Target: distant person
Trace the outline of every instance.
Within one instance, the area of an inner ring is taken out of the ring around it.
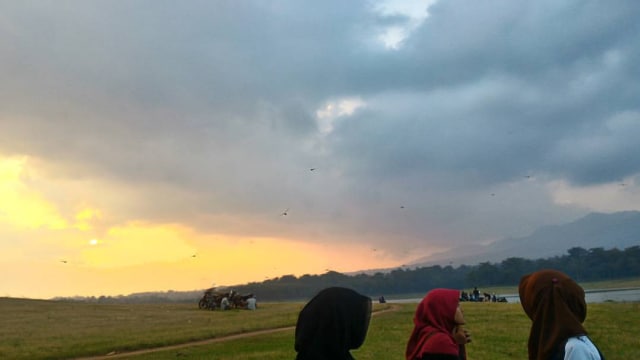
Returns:
[[[480,293],[477,287],[474,287],[473,292],[473,301],[477,301],[476,302],[480,300]]]
[[[221,306],[220,304],[221,310],[226,310],[230,308],[230,303],[228,297],[223,297],[221,301]]]
[[[257,306],[257,301],[255,297],[252,296],[247,299],[247,309],[250,310],[256,310]]]
[[[331,287],[321,291],[305,305],[299,314],[295,331],[295,349],[297,353],[296,360],[353,360],[350,350],[359,348],[365,340],[371,315],[371,299],[350,289],[338,287]]]
[[[533,360],[604,360],[604,357],[589,338],[583,324],[587,314],[587,307],[584,290],[566,274],[555,270],[542,270],[522,277],[519,286],[519,295],[522,307],[527,315],[532,321],[528,342],[528,359]]]
[[[408,342],[405,354],[406,360],[466,360],[466,349],[465,345],[471,341],[470,334],[462,327],[465,323],[464,316],[460,307],[460,291],[451,289],[433,289],[424,297],[417,307],[413,320],[414,328]]]
[[[380,304],[382,304],[386,303],[386,300],[384,296],[380,296],[379,299],[378,298]]]

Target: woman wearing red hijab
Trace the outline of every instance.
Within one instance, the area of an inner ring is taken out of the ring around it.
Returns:
[[[407,360],[466,360],[465,344],[471,341],[468,333],[463,329],[464,317],[459,305],[460,291],[451,289],[434,289],[429,292],[418,305],[414,318],[414,329],[408,342],[405,355]]]
[[[566,274],[555,270],[541,270],[522,277],[519,286],[519,294],[522,306],[526,314],[532,321],[528,343],[528,359],[533,360],[605,360],[600,352],[587,336],[587,332],[582,325],[587,315],[587,307],[584,290]]]

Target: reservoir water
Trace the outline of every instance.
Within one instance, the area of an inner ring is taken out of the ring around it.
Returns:
[[[587,303],[618,302],[640,302],[640,288],[626,288],[622,289],[591,290],[585,290],[585,296]],[[394,299],[386,299],[389,303],[418,303],[422,300],[421,298],[403,299]],[[520,303],[518,294],[498,294],[497,297],[505,297],[509,303]]]
[[[617,302],[640,302],[640,288],[627,288],[623,289],[592,290],[585,290],[585,298],[587,303]],[[516,293],[503,296],[510,302],[519,303],[519,297]]]

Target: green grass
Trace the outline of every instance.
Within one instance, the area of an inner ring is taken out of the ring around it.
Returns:
[[[473,333],[473,341],[467,348],[469,360],[495,359],[500,360],[526,359],[526,346],[530,322],[523,312],[519,304],[481,303],[464,303],[464,307],[468,328]],[[588,317],[585,325],[590,332],[590,336],[609,358],[626,359],[639,358],[640,350],[637,346],[636,334],[640,327],[640,303],[604,303],[602,304],[590,304]],[[151,359],[174,359],[178,356],[188,358],[243,359],[292,359],[296,356],[293,347],[293,329],[271,335],[241,339],[227,342],[137,356],[126,357],[126,359],[144,360]],[[373,317],[365,342],[361,348],[351,352],[357,360],[404,360],[405,345],[412,328],[412,318],[416,304],[401,304],[399,311],[389,312]]]
[[[303,303],[260,304],[258,311],[237,310],[224,312],[198,310],[195,305],[161,304],[110,305],[0,298],[0,359],[66,359],[162,346],[262,329],[293,326]],[[473,336],[473,341],[468,347],[469,360],[500,359],[526,359],[526,344],[530,322],[518,304],[505,303],[463,303],[467,325]],[[198,359],[205,358],[242,360],[246,359],[277,360],[294,358],[294,330],[290,328],[282,331],[221,342],[121,357],[119,359]],[[640,303],[603,303],[589,305],[588,317],[585,324],[592,338],[608,358],[629,359],[640,357],[636,336],[640,329]],[[412,328],[412,318],[416,304],[375,304],[374,311],[389,306],[398,307],[396,311],[381,313],[373,317],[365,342],[361,348],[352,352],[357,360],[377,359],[402,360],[407,340]]]
[[[303,303],[260,304],[260,311],[251,312],[244,310],[225,311],[227,312],[199,310],[196,304],[134,304],[126,305],[100,304],[0,298],[0,359],[64,359],[95,354],[102,354],[175,344],[233,334],[294,325]]]

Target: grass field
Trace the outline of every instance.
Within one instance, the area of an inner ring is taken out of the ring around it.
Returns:
[[[302,303],[261,304],[257,311],[235,310],[223,312],[198,310],[196,305],[172,304],[149,304],[115,305],[0,298],[0,359],[68,359],[170,345],[264,329],[290,327],[294,325]],[[500,359],[526,359],[526,342],[530,323],[518,304],[488,303],[463,303],[468,329],[473,333],[473,341],[468,347],[469,360]],[[178,358],[205,359],[292,359],[296,356],[293,347],[293,328],[281,331],[222,342],[120,357],[120,359],[174,359]],[[590,305],[586,325],[593,339],[609,359],[631,359],[640,357],[637,335],[640,330],[640,303],[603,303]],[[373,316],[365,344],[353,353],[357,360],[376,359],[403,359],[405,345],[412,328],[412,317],[416,304],[374,304],[375,311],[393,306],[394,310]]]
[[[473,333],[473,341],[468,347],[468,356],[470,360],[502,359],[526,359],[526,344],[529,326],[529,322],[518,304],[474,303],[464,305],[469,330]],[[640,304],[606,304],[591,304],[589,317],[586,323],[593,339],[609,359],[631,359],[640,357],[640,349],[637,345],[636,332],[640,327]],[[174,359],[178,356],[196,359],[202,358],[247,360],[270,359],[293,359],[295,355],[293,348],[293,330],[262,337],[241,339],[229,342],[131,357],[126,359]],[[404,360],[405,345],[412,328],[412,316],[416,304],[403,304],[398,311],[384,313],[373,318],[364,346],[352,353],[357,360],[377,360],[381,359]]]
[[[258,330],[290,326],[294,324],[302,304],[290,303],[261,305],[260,311],[251,312],[243,310],[221,312],[199,310],[196,304],[132,304],[126,305],[98,304],[0,298],[0,359],[62,359],[162,346]]]

